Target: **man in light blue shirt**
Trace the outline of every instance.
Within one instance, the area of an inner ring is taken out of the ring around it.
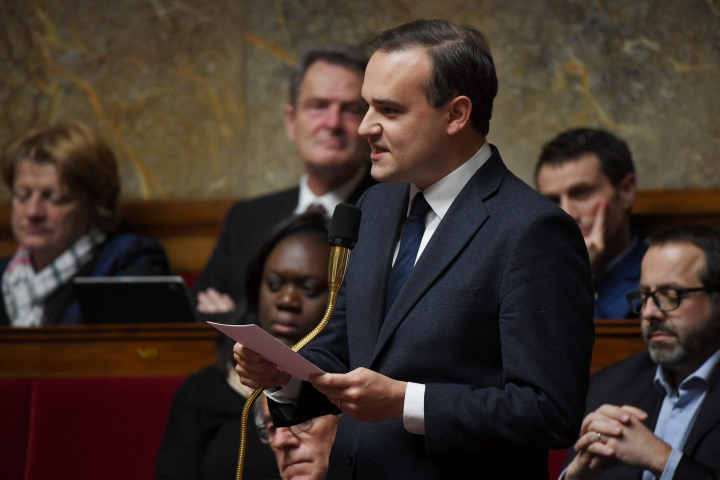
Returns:
[[[565,480],[588,479],[720,479],[720,387],[717,380],[720,360],[720,231],[710,227],[689,225],[671,228],[648,238],[649,248],[643,260],[639,290],[628,295],[631,308],[640,315],[643,335],[649,349],[596,374],[592,379],[587,402],[588,414],[583,423],[581,435],[569,457],[564,475]]]

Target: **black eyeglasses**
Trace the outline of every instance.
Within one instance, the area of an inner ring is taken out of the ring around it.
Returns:
[[[276,429],[272,423],[262,425],[257,427],[257,433],[262,443],[266,444],[270,444],[274,441]],[[314,419],[307,420],[309,421],[288,427],[282,427],[288,429],[291,433],[296,434],[309,430],[314,425]]]
[[[637,291],[627,294],[626,297],[634,314],[640,315],[648,298],[652,298],[655,305],[662,312],[666,312],[674,310],[680,306],[683,296],[689,293],[704,291],[705,292],[719,292],[720,288],[707,287],[687,288],[676,288],[664,287],[651,292],[647,292]]]

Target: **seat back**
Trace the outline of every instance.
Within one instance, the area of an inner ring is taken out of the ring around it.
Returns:
[[[1,378],[0,383],[0,453],[0,478],[6,480],[23,480],[28,444],[28,435],[30,420],[30,410],[33,379],[23,379]]]
[[[150,479],[154,477],[155,461],[163,435],[170,406],[175,392],[185,377],[135,377],[107,378],[45,378],[35,380],[32,398],[30,433],[25,480],[94,480],[100,478],[107,480]]]

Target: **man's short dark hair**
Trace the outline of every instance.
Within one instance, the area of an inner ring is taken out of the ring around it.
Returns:
[[[720,287],[720,230],[706,225],[701,225],[692,224],[672,227],[653,234],[646,239],[646,243],[651,247],[660,247],[672,243],[689,243],[694,245],[701,249],[705,254],[706,262],[705,268],[699,274],[699,279],[705,287]]]
[[[432,77],[423,87],[430,105],[434,108],[438,108],[456,96],[463,95],[468,97],[472,103],[471,121],[474,129],[487,136],[492,113],[493,101],[497,93],[498,83],[494,63],[486,37],[476,29],[442,20],[417,20],[380,33],[369,45],[376,50],[388,53],[419,47],[425,48],[431,58],[432,66]]]
[[[616,186],[629,173],[634,173],[635,169],[630,151],[626,143],[616,136],[604,130],[588,128],[577,128],[563,132],[554,138],[544,146],[535,170],[535,179],[543,165],[561,165],[567,162],[576,160],[586,154],[593,154],[597,155],[602,173],[607,176],[612,185]]]
[[[300,59],[291,76],[289,90],[289,104],[295,107],[300,86],[308,69],[316,62],[322,61],[335,65],[339,65],[358,72],[362,76],[364,74],[368,61],[368,57],[362,49],[345,45],[335,44],[312,48],[304,52]]]

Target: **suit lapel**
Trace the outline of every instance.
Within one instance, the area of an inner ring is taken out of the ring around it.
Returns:
[[[354,334],[362,340],[356,344],[364,346],[360,354],[359,365],[368,366],[384,320],[385,301],[389,271],[391,267],[395,246],[399,238],[402,226],[406,217],[409,200],[409,184],[401,188],[393,188],[382,200],[382,204],[387,206],[381,211],[377,212],[371,217],[363,213],[363,226],[367,225],[367,230],[361,229],[359,246],[365,237],[373,241],[365,243],[366,249],[354,259],[361,259],[361,263],[351,266],[355,272],[354,278],[363,279],[360,288],[363,293],[352,298],[355,309],[362,312],[363,324]]]
[[[710,379],[710,384],[709,389],[683,448],[683,452],[693,452],[697,444],[709,430],[713,429],[720,421],[720,388],[719,384],[720,376],[720,365],[717,365]]]
[[[654,432],[659,415],[663,400],[663,396],[656,390],[652,383],[654,376],[654,369],[653,374],[650,378],[650,387],[643,389],[640,398],[634,406],[644,411],[648,414],[648,418],[642,423],[652,432]]]
[[[438,227],[416,264],[382,325],[371,361],[374,362],[389,339],[411,310],[472,238],[489,216],[483,201],[497,190],[508,171],[496,150],[493,146],[493,155],[473,176],[457,197]],[[390,269],[389,264],[384,270],[383,295],[387,287],[387,279]],[[391,263],[393,250],[391,249],[390,258]]]

